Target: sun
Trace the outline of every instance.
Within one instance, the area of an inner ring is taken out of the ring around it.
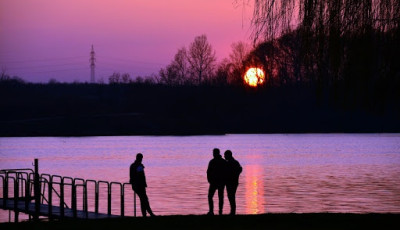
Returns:
[[[262,69],[254,67],[248,69],[244,76],[244,79],[247,84],[252,87],[256,87],[259,85],[263,84],[265,80],[265,75]]]

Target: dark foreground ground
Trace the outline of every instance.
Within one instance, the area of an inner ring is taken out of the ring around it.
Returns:
[[[400,229],[400,214],[350,214],[315,213],[311,214],[270,214],[254,215],[222,216],[195,216],[191,215],[187,216],[162,216],[151,218],[129,218],[101,220],[85,220],[51,221],[53,222],[44,221],[37,223],[30,222],[14,223],[6,223],[0,224],[0,229],[38,229],[42,230],[51,229],[83,229],[87,230],[108,229],[114,230],[121,229],[203,229],[211,230],[216,229],[342,229]]]

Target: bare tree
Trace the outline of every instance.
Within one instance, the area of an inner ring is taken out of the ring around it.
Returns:
[[[124,73],[123,75],[122,73],[121,79],[121,83],[127,84],[131,82],[130,74],[128,73]]]
[[[173,63],[177,77],[177,83],[181,85],[182,84],[186,81],[187,81],[188,76],[189,64],[188,65],[187,51],[185,47],[180,48],[175,55]]]
[[[170,85],[176,85],[177,83],[177,74],[175,70],[171,64],[165,68],[161,68],[159,72],[159,82],[163,84]]]
[[[343,34],[357,32],[362,34],[370,32],[371,28],[381,31],[389,31],[394,29],[398,29],[400,21],[400,1],[396,0],[365,0],[361,1],[347,0],[287,0],[283,1],[269,0],[254,0],[254,10],[252,22],[253,26],[253,37],[254,41],[261,39],[271,40],[279,37],[283,34],[294,29],[300,28],[305,31],[320,31],[326,33],[336,33]]]
[[[229,57],[230,60],[233,65],[239,68],[243,66],[243,62],[244,62],[247,56],[250,52],[251,50],[250,46],[246,43],[242,41],[240,41],[231,44],[232,51]]]
[[[187,55],[187,51],[185,47],[181,47],[183,48],[178,49],[177,53],[175,54],[174,59],[165,69],[162,68],[159,73],[161,82],[162,83],[169,85],[181,85],[188,81],[188,75],[189,67]]]
[[[48,84],[57,84],[60,82],[58,80],[54,78],[50,78],[48,82]]]
[[[225,85],[229,83],[232,83],[232,64],[230,60],[226,58],[224,58],[218,65],[216,69],[215,77],[213,79],[213,84],[218,85]]]
[[[138,76],[137,75],[136,80],[135,82],[139,84],[145,83],[144,82],[144,78],[140,76]]]
[[[117,72],[115,72],[110,76],[109,77],[109,84],[115,84],[120,83],[121,74]]]
[[[399,39],[400,11],[400,0],[365,0],[361,1],[347,0],[287,0],[283,1],[267,0],[254,0],[254,11],[252,20],[254,41],[272,41],[282,38],[284,34],[294,33],[298,35],[299,60],[302,60],[306,75],[321,85],[332,84],[343,78],[343,73],[346,72],[349,78],[354,78],[354,82],[360,81],[360,76],[365,80],[371,76],[373,72],[370,65],[377,56],[375,52],[384,52],[388,53],[392,51],[382,51],[382,47],[375,51],[371,48],[374,42],[382,44]],[[377,67],[378,72],[385,67]]]
[[[0,81],[5,81],[10,79],[10,76],[8,75],[5,67],[3,67],[0,73]]]
[[[215,52],[212,47],[210,43],[208,43],[206,35],[202,35],[195,37],[195,39],[190,45],[188,53],[188,60],[193,78],[196,79],[198,84],[201,84],[206,78],[207,80],[212,76],[213,72],[214,66],[216,62]]]
[[[232,50],[230,55],[229,56],[230,65],[229,66],[230,73],[228,78],[230,83],[236,84],[240,84],[242,81],[242,75],[243,75],[245,71],[245,67],[244,63],[251,50],[250,46],[247,43],[240,41],[236,42],[231,45]]]

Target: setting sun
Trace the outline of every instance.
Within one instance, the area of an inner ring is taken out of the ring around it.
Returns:
[[[263,84],[265,80],[265,75],[262,69],[253,67],[248,69],[244,76],[244,79],[247,84],[252,87],[256,87],[259,85]]]

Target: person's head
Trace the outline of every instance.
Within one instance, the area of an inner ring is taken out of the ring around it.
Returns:
[[[143,154],[141,153],[137,153],[136,157],[136,161],[141,162],[142,162],[143,156]]]
[[[220,152],[221,151],[217,148],[214,148],[213,150],[213,154],[214,158],[218,158],[221,157]]]
[[[226,150],[224,154],[224,158],[227,160],[229,160],[233,158],[232,155],[232,154],[231,150]]]

